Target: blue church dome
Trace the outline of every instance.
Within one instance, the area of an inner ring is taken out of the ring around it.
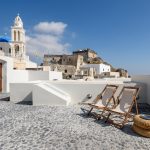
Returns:
[[[5,36],[1,36],[0,38],[0,42],[7,42],[7,43],[11,42],[11,41],[10,37]]]

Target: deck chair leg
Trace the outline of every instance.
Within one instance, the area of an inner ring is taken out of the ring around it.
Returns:
[[[105,111],[104,109],[100,115],[98,115],[97,120],[100,120],[103,115],[103,114]]]
[[[136,111],[137,115],[139,114],[138,109],[137,100],[135,103],[136,107]]]
[[[87,114],[89,116],[91,112],[93,109],[93,107],[92,107]]]
[[[124,124],[128,122],[127,120],[129,116],[128,114],[126,115],[125,116],[125,117],[123,121],[122,120],[122,124],[121,129],[124,125]]]
[[[109,113],[105,121],[105,124],[107,122],[111,114],[112,113]]]

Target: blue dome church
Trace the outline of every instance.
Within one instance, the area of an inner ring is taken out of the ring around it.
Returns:
[[[19,13],[14,20],[13,26],[11,26],[11,38],[5,35],[6,36],[0,36],[0,55],[8,56],[9,57],[13,58],[14,62],[14,68],[17,69],[35,68],[36,68],[37,64],[29,60],[29,56],[26,55],[25,31],[23,27],[23,23],[21,17],[20,19]]]

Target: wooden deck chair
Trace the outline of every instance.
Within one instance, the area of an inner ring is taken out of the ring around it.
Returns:
[[[139,91],[140,88],[138,87],[123,87],[123,88],[119,95],[117,99],[118,103],[118,105],[114,108],[112,109],[108,108],[103,111],[107,111],[106,110],[108,111],[108,116],[106,117],[106,121],[104,122],[108,122],[108,121],[113,124],[120,128],[122,128],[128,121],[128,119],[132,117],[131,113],[134,103],[136,107],[136,112],[138,115],[138,110],[137,101],[136,101]],[[119,117],[123,117],[124,118],[123,121],[119,122],[120,123],[115,123],[114,120],[115,119],[118,117],[116,115],[113,120],[109,119],[110,115],[113,115],[111,114],[119,115]]]
[[[110,106],[115,106],[116,102],[115,101],[114,95],[118,87],[117,85],[106,85],[102,92],[98,95],[92,103],[88,103],[88,104],[91,108],[88,113],[88,116],[94,108],[96,108],[104,110],[106,106],[107,108],[110,103],[112,99],[113,102],[113,105]]]

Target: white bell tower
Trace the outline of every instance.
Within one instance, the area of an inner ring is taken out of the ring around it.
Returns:
[[[11,27],[11,31],[12,47],[12,55],[13,57],[24,58],[25,54],[26,56],[25,43],[25,31],[23,27],[23,23],[19,15],[20,14],[18,14],[14,21],[14,25]]]

